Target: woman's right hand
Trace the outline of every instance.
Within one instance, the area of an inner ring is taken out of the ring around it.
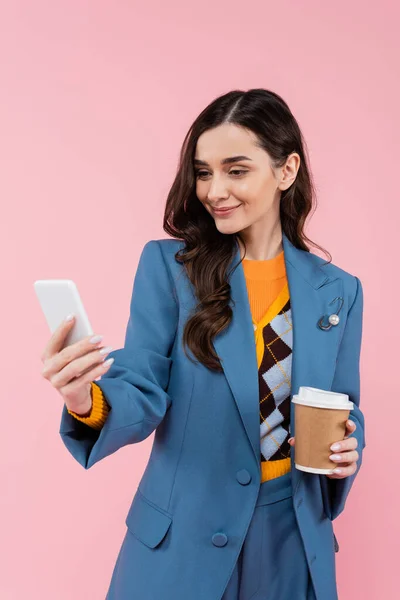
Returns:
[[[91,335],[73,344],[63,348],[64,341],[75,322],[75,317],[69,322],[63,321],[53,333],[41,357],[44,366],[42,374],[60,394],[69,410],[82,416],[88,414],[92,408],[91,382],[106,372],[113,362],[112,357],[109,363],[103,362],[112,347],[104,348],[104,354],[100,353],[102,342],[93,343],[89,341],[93,336]]]

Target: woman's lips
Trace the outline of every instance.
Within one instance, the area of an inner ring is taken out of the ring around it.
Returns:
[[[212,208],[213,213],[217,215],[218,216],[228,216],[233,213],[234,210],[240,206],[241,205],[237,205],[237,206],[229,208],[223,209],[218,209]]]

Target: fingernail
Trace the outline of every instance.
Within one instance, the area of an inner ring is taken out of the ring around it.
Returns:
[[[69,322],[73,320],[74,316],[73,314],[69,314],[65,319],[65,322]]]
[[[338,455],[334,454],[329,456],[330,459],[333,460],[341,461],[341,455]]]
[[[99,342],[103,339],[103,336],[101,335],[96,335],[90,339],[90,343],[95,344]]]
[[[103,355],[107,354],[113,350],[113,347],[109,346],[106,347],[100,350],[99,354]]]
[[[342,473],[342,469],[340,468],[336,468],[332,471],[335,473],[339,473],[338,474]]]
[[[340,449],[340,447],[341,447],[339,443],[337,443],[333,444],[330,448],[332,451],[336,451]]]

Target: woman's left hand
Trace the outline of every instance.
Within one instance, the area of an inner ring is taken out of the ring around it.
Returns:
[[[338,465],[335,469],[334,473],[325,475],[331,479],[341,479],[353,475],[357,468],[357,462],[359,458],[359,455],[357,450],[358,442],[355,437],[347,437],[356,430],[356,424],[349,420],[346,423],[346,431],[345,438],[331,445],[330,449],[334,452],[329,458]],[[295,436],[289,439],[289,445],[294,446],[295,442]],[[340,451],[340,455],[336,453]]]

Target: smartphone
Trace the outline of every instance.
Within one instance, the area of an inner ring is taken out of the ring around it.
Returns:
[[[73,344],[94,333],[76,285],[73,280],[65,279],[46,279],[34,281],[34,288],[51,333],[60,325],[67,315],[71,313],[75,315],[75,320],[74,325],[66,338],[64,343],[61,349]]]

